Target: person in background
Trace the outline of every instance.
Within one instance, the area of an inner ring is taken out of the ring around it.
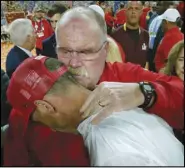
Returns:
[[[9,31],[10,36],[12,43],[13,41],[14,46],[9,52],[6,59],[6,72],[8,75],[10,79],[12,75],[16,68],[26,59],[32,56],[32,55],[31,51],[35,48],[36,40],[36,35],[33,28],[32,23],[29,19],[16,19],[10,24]]]
[[[160,73],[163,73],[170,76],[178,76],[183,82],[184,80],[184,40],[181,40],[172,47],[169,53],[165,67],[160,70]]]
[[[105,11],[106,5],[106,1],[98,1],[98,5]]]
[[[107,62],[111,63],[118,62],[125,62],[125,54],[122,48],[112,37],[108,35],[107,38],[107,39],[109,43],[109,47],[107,56],[106,61]],[[102,16],[105,21],[105,14],[103,10],[100,6],[96,5],[91,5],[88,7],[92,9],[96,12]]]
[[[157,49],[157,50],[154,62],[155,62],[156,71],[159,72],[162,67],[163,69],[165,65],[165,61],[169,58],[168,57],[169,52],[174,45],[178,42],[184,39],[184,34],[180,31],[178,26],[177,25],[178,23],[176,22],[180,21],[180,16],[179,12],[175,9],[167,9],[164,13],[164,14],[160,16],[162,20],[162,27],[164,34],[164,36],[162,40]]]
[[[149,27],[149,22],[151,22],[151,19],[149,18],[155,18],[157,16],[156,9],[156,4],[158,3],[154,2],[150,2],[151,9],[147,14],[146,18],[147,28],[148,31]]]
[[[115,17],[115,28],[117,28],[122,25],[126,22],[126,16],[125,11],[126,13],[125,4],[123,3],[124,2],[120,3],[120,7],[118,11],[116,12]]]
[[[8,87],[9,83],[9,78],[5,71],[2,68],[1,71],[1,127],[7,124],[8,124],[8,120],[11,109],[11,105],[9,104],[7,100],[6,91]]]
[[[170,76],[178,76],[184,83],[184,40],[182,40],[175,44],[170,51],[169,54],[165,67],[160,70],[160,73],[163,73]],[[177,138],[184,144],[184,129],[174,129],[174,133]]]
[[[150,3],[149,1],[146,1],[144,4],[142,11],[142,15],[141,15],[139,24],[140,26],[141,27],[146,30],[147,30],[147,22],[146,17],[148,12],[151,10]]]
[[[160,16],[161,15],[169,8],[173,5],[173,1],[157,1],[156,8],[156,14],[153,15],[149,20],[149,30],[148,28],[149,36],[149,49],[147,61],[149,62],[149,70],[155,72],[156,72],[154,60],[155,60],[155,56],[156,54],[157,48],[162,39],[164,35],[164,33],[162,29],[162,20]]]
[[[139,26],[139,20],[142,13],[142,3],[139,1],[130,1],[127,3],[126,14],[126,23],[111,34],[111,37],[121,45],[125,53],[126,57],[126,62],[129,62],[140,65],[145,68],[146,67],[147,69],[147,61],[148,45],[149,37],[148,32]]]
[[[53,29],[53,31],[55,31],[56,25],[58,21],[61,17],[64,12],[68,10],[67,6],[61,3],[57,3],[53,4],[51,8],[50,8],[48,12],[48,16],[50,17],[50,22]],[[56,49],[55,51],[56,43],[55,34],[54,32],[51,36],[42,41],[42,47],[43,45],[42,51],[42,55],[43,55],[53,58],[57,58]]]
[[[6,134],[7,130],[8,119],[10,114],[11,108],[12,108],[7,99],[6,93],[9,83],[9,78],[8,76],[2,68],[1,70],[1,166],[3,166],[3,148]]]
[[[43,49],[42,42],[43,40],[51,36],[54,32],[50,24],[44,17],[44,10],[42,9],[37,5],[34,8],[34,16],[32,22],[32,24],[34,28],[35,32],[37,36],[36,45],[36,54],[38,55],[42,54],[42,47]]]
[[[181,28],[181,32],[184,33],[184,1],[180,1],[177,7],[177,9],[179,12],[181,16],[182,22]]]
[[[107,33],[109,36],[112,32],[112,31],[114,24],[115,19],[114,19],[112,7],[111,6],[107,6],[105,10],[105,19],[107,26]]]

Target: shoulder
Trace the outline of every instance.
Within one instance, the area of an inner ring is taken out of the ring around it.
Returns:
[[[43,24],[48,25],[50,25],[50,23],[45,19],[42,20]]]
[[[42,43],[44,44],[42,45],[48,45],[46,44],[50,43],[51,39],[51,37],[46,38],[45,41],[44,39]]]
[[[140,28],[141,32],[144,34],[145,34],[149,35],[148,31],[144,29],[141,27]]]
[[[109,69],[116,73],[122,73],[122,76],[124,72],[125,73],[130,72],[128,73],[134,72],[141,68],[139,65],[133,64],[129,62],[125,63],[116,62],[112,64],[111,63],[107,63],[109,64],[107,65]]]
[[[117,40],[121,37],[119,36],[123,36],[124,35],[126,31],[124,31],[123,26],[118,27],[115,31],[114,29],[114,31],[111,35],[111,37],[112,37],[116,40]]]
[[[43,47],[45,45],[53,45],[53,43],[56,43],[55,34],[52,35],[44,40],[43,40],[42,44],[43,42]],[[49,46],[49,47],[50,47],[51,46]]]
[[[116,35],[121,33],[125,31],[123,31],[123,26],[121,26],[116,29],[115,30],[112,34],[112,35]]]
[[[20,50],[19,48],[15,46],[8,52],[7,57],[7,59],[11,57],[12,58],[16,58],[18,54],[17,53],[21,52],[21,48]]]

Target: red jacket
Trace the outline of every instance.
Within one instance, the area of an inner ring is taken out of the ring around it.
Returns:
[[[140,23],[139,21],[140,27],[141,27],[146,30],[147,30],[147,18],[146,20],[147,14],[150,10],[150,8],[144,8],[142,14],[140,18]]]
[[[133,82],[148,81],[152,83],[156,91],[157,96],[157,100],[153,107],[148,110],[149,113],[152,113],[157,115],[164,119],[170,126],[176,129],[183,129],[184,127],[184,83],[177,77],[173,76],[167,76],[162,74],[156,73],[151,72],[142,68],[138,65],[137,65],[130,63],[114,63],[113,65],[109,64],[107,64],[104,70],[104,72],[99,82],[100,83],[104,81],[129,82]]]
[[[51,26],[47,20],[43,19],[39,22],[37,22],[32,20],[32,24],[34,28],[37,35],[36,45],[36,49],[37,48],[42,50],[42,41],[51,36],[54,32]],[[41,28],[44,27],[43,34],[44,35],[39,37],[39,32],[41,31],[42,33]],[[35,27],[38,26],[38,28]]]
[[[5,142],[4,151],[4,166],[27,166],[31,165],[42,166],[88,166],[89,164],[86,151],[83,145],[83,141],[81,137],[76,135],[59,132],[53,132],[51,129],[39,124],[33,123],[30,122],[25,136],[22,135],[24,129],[22,125],[24,121],[24,117],[18,111],[14,110],[11,112],[9,124],[10,126],[7,133],[7,138]],[[157,103],[147,112],[153,113],[161,117],[169,123],[173,127],[178,129],[182,129],[184,121],[183,102],[184,84],[179,78],[175,77],[170,77],[160,74],[152,73],[143,69],[139,65],[135,65],[130,63],[117,63],[111,64],[107,63],[104,71],[99,83],[104,81],[123,82],[129,82],[150,81],[154,86],[156,90],[157,96]]]
[[[105,15],[105,19],[106,23],[108,26],[113,27],[114,23],[114,19],[115,20],[111,13],[110,12],[106,12]]]
[[[116,14],[116,19],[115,24],[121,25],[125,23],[126,21],[125,9],[123,9],[119,10]]]
[[[157,49],[156,55],[155,58],[155,62],[156,70],[158,71],[165,66],[166,61],[168,57],[168,55],[173,46],[178,42],[184,39],[184,36],[182,32],[181,33],[178,27],[174,27],[176,28],[173,28],[167,31],[164,36],[162,40]]]

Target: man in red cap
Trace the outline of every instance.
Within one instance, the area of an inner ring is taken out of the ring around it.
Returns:
[[[42,166],[40,158],[47,156],[47,148],[45,143],[39,144],[42,142],[40,137],[44,132],[37,136],[39,147],[34,140],[37,137],[29,129],[33,123],[43,124],[60,134],[60,132],[67,132],[75,134],[79,133],[83,136],[85,145],[88,149],[90,157],[91,166],[147,166],[162,165],[170,166],[177,165],[179,166],[184,164],[184,160],[182,152],[183,146],[173,135],[172,130],[166,122],[158,117],[147,113],[138,108],[127,111],[120,111],[115,114],[113,108],[110,114],[102,113],[101,107],[85,118],[84,120],[79,112],[81,107],[91,91],[79,84],[72,75],[64,64],[55,59],[42,56],[27,59],[17,70],[14,74],[7,92],[8,99],[14,108],[20,112],[19,119],[14,125],[10,119],[10,127],[8,131],[7,141],[11,142],[5,146],[5,150],[15,149],[12,142],[18,142],[26,144],[26,151],[28,152],[27,158],[30,159],[35,166]],[[68,161],[70,165],[83,165],[89,161],[85,159],[85,151],[75,150],[79,153],[79,157],[70,155]],[[62,139],[54,136],[49,138],[46,135],[45,139],[51,147],[60,146],[58,139],[62,141]],[[61,149],[61,154],[56,152],[55,157],[62,157],[68,147]],[[22,129],[23,135],[18,134],[13,135],[14,130]],[[162,133],[164,139],[168,139],[168,143],[164,144],[164,140],[157,136]],[[19,156],[25,154],[19,147]],[[102,115],[107,115],[107,117],[101,122]],[[39,150],[43,152],[42,155],[39,155]],[[154,151],[154,147],[161,150]],[[178,159],[174,159],[175,155]],[[153,129],[154,124],[156,129]]]
[[[58,101],[57,96],[53,99],[53,94],[56,93],[57,81],[62,74],[64,78],[68,78],[67,68],[63,66],[59,68],[62,64],[56,60],[52,61],[49,58],[44,67],[45,61],[47,57],[39,56],[38,57],[26,60],[14,74],[9,86],[7,93],[7,98],[14,108],[10,115],[9,124],[5,145],[4,156],[4,165],[7,166],[88,166],[89,164],[88,156],[81,136],[67,133],[59,133],[57,128],[70,128],[67,130],[61,130],[65,132],[72,132],[75,130],[69,130],[72,128],[79,122],[80,117],[80,113],[73,114],[72,118],[69,118],[70,114],[67,114],[69,110],[76,111],[76,109],[71,107],[70,101],[68,105],[66,103],[69,98],[69,92],[66,100]],[[49,105],[50,100],[55,102],[59,109],[63,103],[66,105],[64,117],[58,116],[58,113],[52,114],[57,120],[54,126],[51,116],[43,114],[38,114],[42,116],[43,115],[47,116],[41,121],[35,122],[29,122],[32,120],[37,121],[37,113],[34,113],[35,110],[40,111],[46,110],[53,111],[56,107]],[[67,124],[71,124],[70,127],[64,125]],[[42,125],[38,122],[45,123]],[[57,122],[60,124],[56,127]],[[49,125],[51,129],[46,126]],[[80,102],[76,102],[76,105]],[[64,92],[65,88],[63,88]]]

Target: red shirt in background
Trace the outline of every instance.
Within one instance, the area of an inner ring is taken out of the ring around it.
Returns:
[[[121,25],[125,23],[126,21],[125,9],[123,9],[119,10],[116,14],[116,19],[115,24]]]
[[[150,10],[150,8],[144,8],[142,14],[140,18],[140,23],[139,21],[140,27],[141,27],[146,30],[147,30],[147,18],[146,20],[147,14]]]
[[[106,12],[105,15],[105,19],[106,23],[108,26],[113,27],[114,26],[114,22],[115,20],[111,13],[112,12]]]
[[[36,44],[36,48],[40,49],[41,51],[42,49],[42,41],[49,37],[54,33],[52,28],[50,24],[47,20],[43,19],[42,20],[38,22],[37,21],[33,21],[32,19],[32,24],[34,28],[35,32],[37,36]]]
[[[161,68],[165,67],[165,64],[168,57],[168,55],[172,47],[178,42],[184,39],[184,35],[183,34],[179,29],[178,27],[175,27],[171,29],[166,32],[162,40],[157,49],[156,55],[155,58],[155,62],[156,70],[159,71],[160,71]]]

